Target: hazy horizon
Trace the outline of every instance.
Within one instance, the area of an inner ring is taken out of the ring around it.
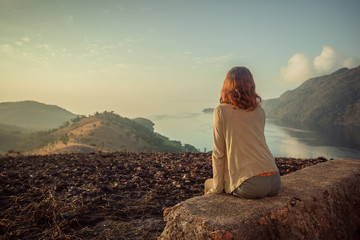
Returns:
[[[231,67],[239,65],[248,67],[253,73],[259,94],[264,99],[277,97],[285,91],[295,88],[309,78],[330,73],[342,67],[352,68],[360,65],[360,33],[358,29],[360,6],[359,1],[327,1],[326,4],[312,1],[291,2],[283,1],[270,2],[264,1],[251,2],[245,1],[198,1],[194,2],[152,1],[90,1],[0,0],[0,102],[31,100],[59,106],[77,114],[91,114],[97,111],[112,110],[124,117],[145,117],[183,112],[198,112],[205,108],[217,106],[221,87],[225,74]]]

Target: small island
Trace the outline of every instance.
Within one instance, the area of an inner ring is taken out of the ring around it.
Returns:
[[[206,108],[201,111],[204,113],[213,113],[214,112],[214,108]]]

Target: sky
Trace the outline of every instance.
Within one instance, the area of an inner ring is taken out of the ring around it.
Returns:
[[[88,114],[110,110],[127,117],[145,117],[158,114],[172,114],[182,112],[201,112],[204,108],[215,107],[219,101],[221,87],[227,71],[234,66],[247,66],[254,75],[257,91],[263,99],[278,97],[287,90],[293,89],[309,78],[331,73],[342,67],[352,68],[360,65],[360,1],[341,0],[337,1],[290,1],[214,1],[210,0],[176,1],[131,0],[127,1],[59,0],[0,0],[0,102],[31,100],[57,105],[77,114]]]

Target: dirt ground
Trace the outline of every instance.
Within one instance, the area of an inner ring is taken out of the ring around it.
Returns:
[[[63,154],[39,156],[0,156],[0,239],[156,239],[164,227],[163,210],[191,197],[203,195],[203,182],[212,176],[211,161],[211,154],[205,153],[136,153],[117,152],[109,153]],[[276,162],[282,175],[325,161],[325,158],[310,159],[276,158]]]

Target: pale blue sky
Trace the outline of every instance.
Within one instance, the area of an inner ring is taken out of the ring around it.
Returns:
[[[354,67],[360,65],[360,13],[360,1],[161,1],[102,1],[80,0],[57,1],[43,0],[0,0],[0,102],[9,101],[32,100],[61,106],[75,113],[87,114],[105,110],[112,110],[123,116],[131,117],[182,112],[197,112],[207,107],[214,107],[218,102],[221,86],[227,71],[234,66],[247,66],[253,73],[259,94],[265,99],[277,97],[286,90],[295,88],[308,78],[332,72],[343,66]]]

